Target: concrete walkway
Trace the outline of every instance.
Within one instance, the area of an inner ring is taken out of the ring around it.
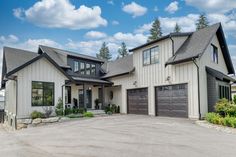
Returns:
[[[229,134],[211,129],[205,128],[197,125],[192,121],[184,119],[165,118],[145,116],[125,115],[120,116],[98,117],[89,119],[67,122],[33,128],[12,132],[7,132],[0,128],[0,156],[7,157],[81,157],[154,157],[152,156],[161,157],[220,157],[224,156],[231,157],[235,157],[236,151],[236,134]]]

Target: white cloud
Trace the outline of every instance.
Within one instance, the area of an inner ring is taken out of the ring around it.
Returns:
[[[152,27],[153,22],[145,24],[143,24],[143,25],[138,27],[138,28],[133,31],[136,33],[148,33]]]
[[[154,7],[153,11],[156,12],[159,10],[157,6],[154,6]]]
[[[138,4],[134,2],[130,2],[132,3],[123,6],[122,10],[127,13],[131,14],[133,18],[144,15],[147,11],[147,8]]]
[[[105,33],[96,31],[90,31],[86,33],[85,36],[87,38],[94,39],[105,38],[107,35]]]
[[[228,12],[228,11],[233,9],[236,8],[236,1],[234,0],[185,0],[186,4],[197,8],[202,11],[207,12],[214,12],[223,13]]]
[[[119,22],[115,20],[113,20],[112,23],[112,25],[119,25]]]
[[[18,18],[22,20],[23,20],[22,15],[23,17],[24,11],[24,9],[20,8],[15,8],[17,9],[13,9],[13,15]]]
[[[108,45],[109,49],[113,56],[113,58],[116,58],[117,56],[117,51],[120,46],[121,43],[124,42],[126,43],[128,49],[132,48],[145,43],[147,40],[147,36],[146,36],[142,34],[138,34],[128,33],[118,32],[110,36],[108,36],[105,38],[95,40],[81,41],[77,41],[69,40],[67,44],[64,46],[69,49],[70,49],[89,55],[95,56],[96,53],[98,53],[101,46],[103,42],[106,42]]]
[[[33,6],[26,10],[20,9],[18,8],[13,10],[13,13],[17,18],[24,19],[38,26],[44,27],[55,28],[68,28],[73,30],[84,29],[95,28],[101,26],[105,26],[107,25],[107,21],[101,17],[101,9],[99,6],[95,6],[91,8],[84,5],[82,5],[78,8],[77,8],[72,4],[71,4],[69,0],[43,0],[35,3]]]
[[[0,44],[9,43],[14,43],[18,41],[19,40],[17,36],[11,34],[6,37],[4,36],[0,36]]]
[[[176,12],[179,8],[178,6],[178,2],[176,1],[172,2],[165,8],[165,12],[166,11],[172,14]]]
[[[111,5],[114,5],[114,1],[112,0],[107,0],[107,3]]]

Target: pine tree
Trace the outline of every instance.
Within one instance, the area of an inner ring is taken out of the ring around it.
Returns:
[[[196,29],[199,30],[208,26],[209,23],[207,18],[205,14],[204,13],[200,15],[198,20],[197,21],[196,25]]]
[[[100,50],[98,54],[96,54],[97,58],[103,59],[108,61],[109,60],[113,57],[112,56],[110,53],[109,48],[108,48],[106,43],[104,41],[103,43]]]
[[[174,29],[175,34],[176,33],[177,33],[181,32],[181,28],[178,24],[177,22]]]
[[[128,55],[128,51],[125,43],[123,41],[121,44],[121,48],[118,49],[118,57],[121,57],[122,58]]]
[[[161,37],[162,35],[161,25],[159,19],[157,19],[153,22],[152,27],[150,30],[150,36],[148,38],[148,42],[155,40]]]

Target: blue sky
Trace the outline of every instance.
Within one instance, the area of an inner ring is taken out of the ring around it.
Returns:
[[[95,55],[98,51],[103,41],[107,42],[110,50],[115,58],[117,54],[117,50],[121,42],[125,42],[128,48],[132,48],[146,42],[152,22],[156,18],[160,18],[162,29],[164,34],[171,32],[176,22],[182,27],[182,32],[194,31],[196,21],[200,13],[205,13],[209,20],[210,24],[218,22],[222,22],[223,27],[232,58],[234,63],[236,63],[236,0],[182,0],[178,1],[168,0],[124,0],[122,1],[114,0],[42,0],[38,1],[34,0],[0,0],[0,17],[1,21],[0,32],[0,52],[3,46],[10,46],[35,51],[37,50],[39,44],[71,50],[76,52],[91,55]]]

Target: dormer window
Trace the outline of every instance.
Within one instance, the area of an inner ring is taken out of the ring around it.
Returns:
[[[79,62],[75,61],[74,62],[74,72],[80,71],[79,70]]]
[[[143,65],[146,65],[155,64],[159,62],[159,47],[157,46],[152,48],[151,48],[143,51]]]
[[[212,43],[211,47],[212,45],[212,60],[213,62],[218,64],[218,48],[214,45]]]

